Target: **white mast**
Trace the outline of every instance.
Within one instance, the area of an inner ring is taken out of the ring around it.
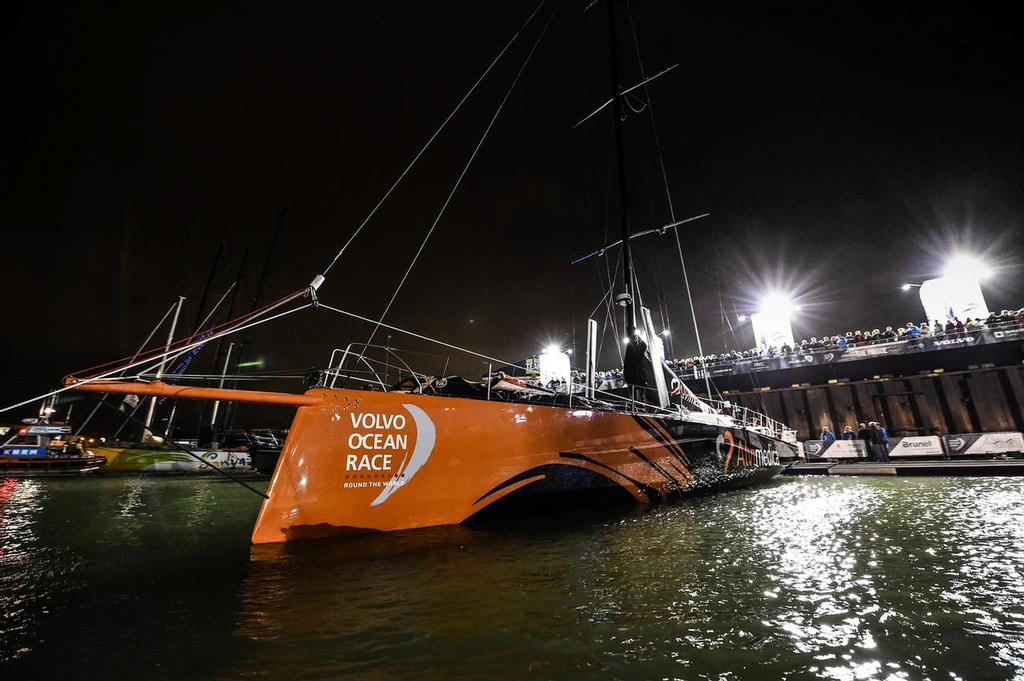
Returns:
[[[157,381],[161,378],[166,367],[167,355],[170,351],[170,347],[173,341],[176,328],[182,306],[185,300],[185,296],[179,296],[179,298],[172,321],[165,346],[165,356],[161,361],[157,370],[156,377]],[[154,436],[150,429],[154,415],[156,403],[156,398],[151,398],[148,408],[143,431],[143,440],[150,439]]]
[[[595,399],[596,381],[597,341],[597,330],[598,326],[596,321],[592,319],[587,319],[586,359],[586,385],[585,396],[589,399]]]
[[[218,388],[224,388],[225,379],[228,369],[232,350],[235,344],[230,342],[226,352],[226,353],[221,376]],[[211,431],[216,424],[220,404],[220,400],[216,400],[213,405],[212,414],[210,423]]]

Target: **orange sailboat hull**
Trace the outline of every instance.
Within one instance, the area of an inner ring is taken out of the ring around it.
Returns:
[[[781,459],[793,454],[783,442],[741,429],[615,412],[460,398],[319,388],[305,393],[320,400],[320,405],[299,407],[251,537],[254,543],[270,543],[367,531],[382,531],[461,523],[511,498],[551,498],[573,492],[611,491],[640,503],[650,503],[698,490],[749,483],[779,473]]]

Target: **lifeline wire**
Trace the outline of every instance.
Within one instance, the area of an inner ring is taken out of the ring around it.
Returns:
[[[444,213],[449,205],[492,128],[523,74],[537,48],[544,37],[554,17],[561,5],[561,1],[549,16],[547,21],[530,50],[479,140],[429,229],[392,296],[367,340],[366,345],[370,344],[415,265]],[[365,346],[361,353],[360,358],[365,354]]]
[[[420,150],[362,222],[349,238],[321,274],[324,278],[340,257],[397,187],[427,149],[433,142],[502,57],[505,53],[515,42],[521,33],[525,29],[548,0],[542,0],[518,30],[479,77]]]

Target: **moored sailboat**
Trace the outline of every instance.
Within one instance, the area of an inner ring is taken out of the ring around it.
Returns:
[[[103,373],[67,379],[68,388],[102,393],[286,405],[297,409],[251,538],[257,544],[369,531],[388,531],[464,522],[492,512],[618,501],[653,503],[690,494],[756,484],[779,474],[784,461],[797,458],[794,445],[784,439],[785,427],[756,413],[699,398],[678,381],[666,365],[649,310],[640,305],[630,243],[633,236],[627,216],[621,128],[623,89],[618,80],[613,13],[609,2],[609,30],[613,49],[611,110],[615,123],[622,253],[621,290],[616,297],[628,335],[623,368],[625,387],[603,392],[596,387],[596,322],[589,323],[585,377],[580,382],[570,373],[562,379],[565,391],[553,391],[490,374],[480,381],[428,376],[406,367],[405,380],[393,386],[381,378],[365,358],[370,342],[329,362],[317,385],[301,394],[169,385],[143,369],[134,380],[110,380],[118,372],[189,352],[196,344],[189,339]],[[408,331],[326,305],[316,298],[331,265],[308,286],[210,334],[205,342],[311,306],[359,319],[430,342],[441,342]],[[336,386],[338,378],[355,376],[347,357],[371,367],[361,387]],[[488,361],[498,359],[469,352]]]

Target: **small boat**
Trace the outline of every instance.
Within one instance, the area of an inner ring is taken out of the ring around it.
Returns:
[[[0,446],[0,476],[70,476],[93,473],[102,469],[107,460],[81,447],[81,440],[66,442],[59,437],[71,432],[68,426],[34,422],[8,428],[1,434],[6,438]]]
[[[208,450],[187,448],[203,461],[186,452],[164,447],[156,443],[151,444],[145,443],[123,447],[103,446],[93,448],[94,453],[105,458],[107,462],[105,472],[156,473],[212,473],[214,466],[223,469],[242,472],[249,472],[253,469],[250,453],[246,449],[234,450]]]

